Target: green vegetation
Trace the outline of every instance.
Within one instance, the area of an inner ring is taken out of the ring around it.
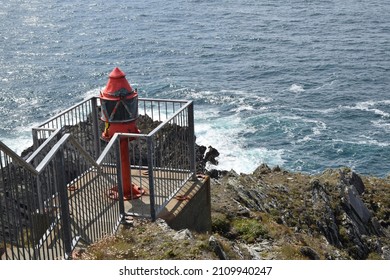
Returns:
[[[234,229],[238,233],[238,237],[248,243],[254,243],[257,239],[262,238],[268,238],[268,231],[262,226],[260,222],[254,219],[234,219],[232,223],[232,225]]]

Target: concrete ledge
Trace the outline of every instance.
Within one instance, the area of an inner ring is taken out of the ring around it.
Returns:
[[[199,232],[211,232],[211,208],[210,185],[210,177],[206,176],[197,179],[194,181],[190,181],[191,184],[186,184],[178,193],[167,205],[165,209],[160,214],[158,218],[164,219],[171,228],[177,230],[183,229],[185,228]]]

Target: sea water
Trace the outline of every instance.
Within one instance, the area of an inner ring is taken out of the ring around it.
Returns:
[[[195,130],[198,144],[215,147],[220,152],[219,165],[209,167],[251,173],[261,163],[301,172],[316,173],[328,168],[347,166],[363,174],[387,176],[390,169],[390,2],[386,0],[323,0],[319,1],[297,0],[284,1],[244,0],[162,0],[140,1],[113,0],[97,1],[55,0],[4,0],[0,10],[0,139],[18,153],[31,144],[31,127],[84,99],[98,94],[105,85],[109,74],[115,66],[121,68],[132,86],[138,89],[140,97],[187,99],[195,102]]]

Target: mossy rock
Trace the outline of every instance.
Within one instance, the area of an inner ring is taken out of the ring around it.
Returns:
[[[241,239],[249,243],[251,243],[255,242],[258,238],[262,237],[263,238],[268,238],[268,232],[260,223],[260,222],[254,219],[235,219],[232,223],[233,228]]]
[[[212,222],[212,231],[215,232],[219,233],[224,234],[228,233],[230,230],[230,221],[226,215],[222,213],[218,212],[214,212],[211,216]]]

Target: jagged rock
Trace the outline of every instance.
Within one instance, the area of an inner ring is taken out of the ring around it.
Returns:
[[[259,253],[263,250],[262,249],[260,246],[247,246],[247,248],[249,252],[252,257],[253,260],[260,260],[261,258]]]
[[[351,214],[355,215],[356,213],[358,219],[365,224],[369,222],[372,217],[371,213],[369,211],[366,206],[362,201],[354,185],[349,185],[351,186],[345,186],[343,190],[344,194],[344,200],[345,206],[353,211]]]
[[[270,173],[271,171],[270,167],[267,165],[263,163],[264,164],[262,164],[257,168],[255,170],[253,173],[256,177],[257,176]]]
[[[352,171],[352,172],[349,173],[341,172],[341,180],[347,185],[353,185],[356,189],[359,195],[363,194],[365,190],[365,186],[362,180],[359,175]]]
[[[239,216],[246,217],[250,217],[250,210],[247,208],[242,208],[236,212],[236,215]]]
[[[228,257],[225,252],[218,240],[213,236],[210,236],[209,241],[209,245],[214,252],[219,258],[219,259],[224,260],[228,260]]]
[[[266,254],[269,258],[267,259],[274,259],[276,258],[276,254],[274,245],[272,241],[267,240],[263,240],[263,241],[255,243],[256,244],[245,244],[245,246],[253,260],[258,260],[263,259],[265,258],[261,256]]]
[[[166,221],[160,218],[158,218],[158,220],[157,218],[155,222],[163,231],[167,232],[171,232],[173,231],[166,222]]]
[[[385,260],[390,260],[390,248],[389,246],[385,246],[381,248],[382,252],[382,258]]]
[[[341,222],[345,230],[348,242],[347,249],[351,256],[355,259],[365,259],[371,251],[379,251],[378,247],[377,240],[368,239],[366,235],[382,235],[379,223],[375,222],[371,214],[360,198],[354,186],[344,186],[344,201],[343,208],[346,214]]]
[[[249,188],[247,188],[241,185],[233,185],[233,187],[237,194],[237,200],[241,203],[246,207],[250,209],[258,211],[262,211],[264,212],[268,210],[264,203],[266,201],[265,196],[259,189]]]
[[[212,170],[206,171],[206,174],[210,176],[210,178],[217,179],[220,177],[221,172],[219,170],[213,169]]]
[[[301,254],[302,254],[307,257],[311,260],[319,260],[320,258],[320,257],[317,252],[310,247],[306,246],[304,246],[300,248],[300,250]]]
[[[196,143],[195,147],[196,161],[196,167],[197,173],[202,173],[202,174],[206,172],[206,164],[204,160],[204,156],[207,149],[205,146],[197,145]]]
[[[187,229],[183,229],[183,230],[178,231],[174,234],[173,238],[174,240],[178,240],[193,239],[193,236],[191,232]]]
[[[281,168],[277,165],[278,166],[275,166],[272,170],[272,172],[281,172]]]
[[[211,146],[210,145],[207,149],[205,146],[200,146],[196,144],[195,146],[196,160],[196,169],[198,173],[208,174],[211,178],[219,178],[223,172],[227,172],[226,171],[214,170],[216,169],[211,170],[207,170],[206,167],[207,163],[210,163],[214,165],[218,165],[218,161],[216,158],[220,155],[217,149],[216,149]]]
[[[220,154],[217,149],[216,149],[209,145],[208,150],[205,155],[204,160],[205,162],[209,162],[214,165],[218,165],[218,161],[216,159]]]
[[[330,198],[323,185],[319,182],[316,178],[315,180],[311,181],[312,199],[313,205],[313,209],[316,214],[319,218],[317,221],[317,225],[324,235],[329,242],[331,244],[337,247],[342,247],[339,235],[339,231],[334,213],[330,203]]]

